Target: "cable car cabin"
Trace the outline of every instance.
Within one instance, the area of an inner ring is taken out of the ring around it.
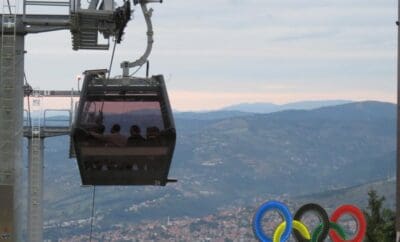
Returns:
[[[106,70],[86,71],[77,113],[72,131],[72,136],[83,185],[157,185],[164,186],[169,182],[177,181],[168,179],[168,175],[176,141],[176,135],[174,122],[163,76],[154,76],[150,78],[142,78],[130,77],[106,80]]]

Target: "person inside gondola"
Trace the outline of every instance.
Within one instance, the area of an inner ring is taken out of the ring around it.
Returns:
[[[99,126],[95,127],[94,132],[99,135],[104,135],[105,130],[105,126],[101,124],[102,125],[97,125]],[[94,137],[96,140],[97,141],[96,144],[103,144],[104,146],[104,141],[101,140]]]
[[[94,132],[90,132],[90,134],[94,137],[98,139],[106,142],[107,144],[108,145],[120,147],[126,146],[127,140],[127,139],[124,135],[120,134],[120,132],[121,128],[119,124],[114,124],[111,129],[110,132],[110,134],[105,135],[96,133]]]
[[[154,126],[152,127],[148,127],[147,130],[147,135],[146,139],[148,144],[153,146],[157,146],[161,145],[160,133],[160,129],[158,127]]]
[[[109,135],[106,135],[107,140],[111,145],[121,147],[126,146],[127,140],[127,138],[123,135],[120,132],[121,128],[119,124],[114,124],[112,127]]]
[[[130,146],[143,145],[145,141],[145,138],[141,135],[141,131],[139,126],[137,125],[132,125],[130,129],[130,134],[132,135],[128,138],[127,143],[127,145]]]

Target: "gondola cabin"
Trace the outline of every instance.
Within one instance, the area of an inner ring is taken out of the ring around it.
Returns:
[[[175,146],[176,138],[175,126],[163,76],[155,76],[148,78],[125,77],[107,79],[105,70],[86,71],[78,107],[76,111],[75,119],[71,134],[83,185],[157,185],[164,186],[169,182],[176,181],[167,179]]]

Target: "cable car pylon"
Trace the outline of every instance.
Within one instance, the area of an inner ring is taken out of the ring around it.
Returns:
[[[28,101],[28,110],[26,110],[26,120],[24,120],[24,135],[28,140],[28,214],[27,235],[30,241],[43,241],[43,198],[44,166],[44,142],[46,138],[60,136],[69,134],[70,130],[70,125],[72,121],[72,111],[73,103],[71,103],[71,110],[67,109],[61,109],[57,110],[49,109],[43,109],[44,105],[43,102],[46,97],[70,97],[72,102],[74,96],[78,96],[71,90],[69,96],[67,91],[42,91],[35,89],[37,90],[32,90],[32,99],[29,98],[31,94],[30,92],[27,93]],[[49,126],[48,112],[57,112],[57,114],[62,114],[67,118],[59,119],[51,118]],[[30,105],[30,99],[32,101],[32,105]]]
[[[23,124],[24,72],[25,36],[29,34],[47,32],[67,29],[71,31],[72,39],[72,46],[73,50],[88,49],[109,49],[108,44],[100,44],[98,37],[100,33],[108,43],[112,37],[120,41],[125,27],[131,13],[130,4],[126,2],[123,6],[116,8],[113,0],[91,0],[88,9],[82,9],[81,0],[71,0],[67,2],[60,2],[41,0],[24,0],[21,13],[17,8],[17,0],[4,0],[0,19],[1,36],[0,91],[0,210],[0,233],[4,242],[15,242],[19,241],[40,242],[36,239],[42,236],[23,238],[23,204],[23,190],[22,171],[23,167],[22,152]],[[40,14],[30,14],[30,6],[57,7],[69,9],[67,14],[55,14],[51,12]],[[41,224],[42,220],[36,223]],[[36,231],[37,234],[43,231]]]
[[[22,98],[22,79],[19,75],[19,71],[23,71],[23,65],[16,66],[16,63],[23,58],[20,51],[23,50],[23,37],[17,35],[17,26],[18,18],[16,14],[16,1],[10,1],[2,0],[1,31],[1,45],[0,54],[1,56],[0,71],[0,169],[0,236],[7,241],[22,241],[21,233],[15,234],[15,231],[19,229],[17,225],[21,225],[22,208],[22,182],[21,178],[22,168]]]

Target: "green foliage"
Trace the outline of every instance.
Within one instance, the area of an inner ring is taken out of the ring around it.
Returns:
[[[367,210],[364,211],[365,216],[367,221],[367,231],[365,241],[368,242],[376,242],[374,241],[388,242],[395,241],[395,212],[387,208],[383,208],[383,204],[385,200],[385,196],[379,197],[375,190],[371,190],[367,193],[369,197]]]

